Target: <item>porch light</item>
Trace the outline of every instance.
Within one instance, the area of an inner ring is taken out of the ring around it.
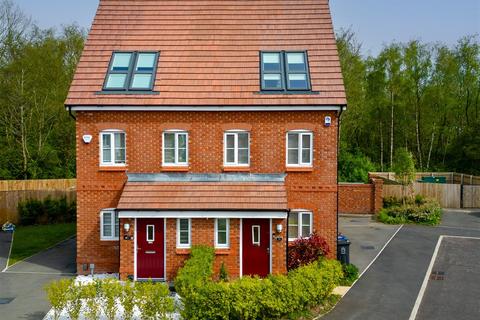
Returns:
[[[130,229],[130,224],[129,223],[125,223],[124,225],[124,229],[126,233],[128,233]]]
[[[276,228],[277,233],[281,233],[283,229],[283,225],[282,224],[278,224],[277,223]]]

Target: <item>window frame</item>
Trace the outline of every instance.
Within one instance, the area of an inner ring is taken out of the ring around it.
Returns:
[[[166,130],[162,132],[162,166],[166,167],[173,166],[183,166],[187,167],[189,164],[189,135],[188,131],[182,130],[173,129],[171,130]],[[165,160],[165,134],[174,134],[174,162],[172,163],[166,163]],[[185,134],[186,136],[186,162],[178,162],[179,155],[178,140],[178,135],[180,135],[181,134]]]
[[[177,237],[176,235],[177,240],[176,247],[178,248],[187,249],[191,248],[191,218],[177,218]],[[181,244],[180,241],[180,220],[187,220],[188,222],[188,244]]]
[[[313,231],[313,211],[301,210],[299,211],[291,211],[289,215],[293,214],[297,214],[298,219],[297,232],[297,237],[294,238],[290,236],[290,233],[288,236],[288,241],[294,241],[298,239],[305,238],[309,238]],[[305,216],[308,215],[309,217],[309,232],[308,236],[304,236],[303,234],[303,230],[302,230],[304,225],[303,222],[303,217]],[[287,218],[288,229],[290,227],[290,223]]]
[[[229,248],[230,246],[230,219],[228,218],[216,218],[215,221],[214,231],[215,243],[215,248]],[[226,237],[226,243],[224,244],[219,243],[218,238],[219,229],[218,228],[218,220],[221,219],[225,219],[226,221],[226,231],[225,229]]]
[[[146,241],[150,244],[154,242],[155,240],[155,225],[151,224],[147,224],[146,227]],[[149,227],[152,227],[153,231],[152,232],[152,239],[149,239],[149,233],[148,231]]]
[[[314,135],[313,131],[300,129],[302,130],[293,130],[287,131],[286,136],[286,167],[313,167],[313,148],[314,144],[313,141]],[[289,163],[288,159],[289,143],[288,145],[289,139],[289,134],[298,134],[298,147],[297,145],[298,153],[298,163],[296,164]],[[303,156],[302,152],[303,146],[303,141],[302,137],[305,135],[310,135],[310,162],[303,162]]]
[[[280,51],[267,50],[259,52],[260,58],[259,57],[260,64],[259,68],[260,72],[260,92],[285,93],[293,93],[312,92],[310,72],[308,54],[308,50],[282,50]],[[280,88],[264,88],[264,74],[276,74],[279,72],[265,72],[263,65],[263,53],[277,53],[280,55],[280,59],[281,71],[280,71],[282,87]],[[290,53],[302,53],[304,57],[305,67],[306,68],[305,72],[291,72],[288,70],[287,55]],[[305,74],[306,76],[307,88],[293,89],[289,88],[288,81],[288,74]]]
[[[119,167],[123,167],[127,165],[127,135],[124,130],[114,129],[109,129],[103,130],[99,133],[99,142],[100,162],[100,166],[110,167],[114,166]],[[116,163],[115,158],[115,134],[120,134],[118,133],[123,133],[125,142],[125,158],[123,163]],[[111,151],[110,149],[111,162],[104,162],[103,147],[103,135],[110,135]]]
[[[256,246],[260,246],[261,244],[261,229],[260,225],[252,225],[252,245]],[[255,229],[258,230],[258,241],[255,241]]]
[[[251,136],[249,131],[245,130],[228,130],[224,132],[224,159],[223,163],[224,167],[250,167],[250,140]],[[247,134],[247,140],[248,144],[247,151],[248,151],[247,158],[247,163],[239,163],[238,160],[239,159],[238,136],[240,134]],[[227,135],[234,135],[234,162],[227,162]]]
[[[102,209],[100,212],[100,240],[103,241],[118,241],[119,239],[119,232],[120,234],[119,227],[119,222],[118,211],[117,213],[115,209]],[[110,228],[111,232],[111,236],[105,236],[104,233],[104,215],[109,213],[112,217],[112,222]]]
[[[112,52],[105,77],[103,86],[102,87],[102,91],[106,92],[111,91],[116,93],[123,92],[133,92],[152,91],[155,83],[160,53],[159,51],[118,51],[116,50]],[[135,67],[138,61],[139,54],[155,54],[153,69],[151,72],[147,71],[134,71]],[[126,53],[131,54],[127,71],[118,71],[112,70],[112,66],[115,54],[121,54]],[[152,76],[151,82],[149,88],[134,88],[132,87],[134,75],[137,74],[151,74]],[[126,74],[126,77],[124,87],[120,88],[115,88],[107,87],[108,78],[110,74]]]

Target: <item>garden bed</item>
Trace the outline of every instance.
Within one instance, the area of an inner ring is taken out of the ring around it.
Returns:
[[[417,195],[415,198],[410,198],[398,199],[391,197],[383,199],[384,204],[383,208],[379,213],[377,219],[381,222],[389,224],[401,224],[412,223],[426,225],[438,225],[441,221],[442,212],[440,205],[436,200],[422,197]]]

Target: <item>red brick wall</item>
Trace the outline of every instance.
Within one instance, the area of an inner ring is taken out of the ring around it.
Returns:
[[[99,211],[105,208],[115,208],[126,179],[126,171],[138,173],[161,173],[161,133],[167,129],[185,129],[189,131],[189,173],[223,173],[223,131],[230,129],[246,129],[250,131],[251,141],[250,146],[251,154],[250,173],[287,173],[286,184],[290,209],[307,209],[313,211],[313,228],[326,238],[332,250],[331,258],[336,251],[336,174],[337,170],[336,147],[337,131],[336,116],[335,112],[322,112],[306,111],[293,113],[285,112],[77,112],[77,194],[78,198],[77,217],[78,221],[77,256],[78,271],[82,272],[81,263],[95,263],[97,272],[121,272],[124,276],[133,272],[133,241],[100,241],[100,230]],[[296,129],[306,129],[314,131],[314,170],[303,172],[287,171],[285,165],[286,131]],[[126,131],[127,168],[112,170],[99,167],[99,132],[107,129],[120,129]],[[175,220],[167,220],[167,275],[171,278],[187,256],[175,250]],[[238,275],[238,232],[238,221],[232,220],[230,239],[232,243],[229,254],[218,254],[215,263],[216,270],[224,260],[231,275]],[[213,220],[192,220],[192,243],[213,244]],[[285,272],[285,243],[274,241],[272,256],[274,272]],[[81,137],[86,134],[94,136],[90,144],[84,144]],[[322,126],[326,115],[332,116],[332,125],[327,127]],[[121,264],[119,255],[120,249],[122,253]],[[285,240],[285,227],[282,235]]]
[[[371,184],[349,183],[340,183],[338,187],[339,197],[339,212],[342,213],[365,214],[373,214],[378,213],[382,206],[382,199],[383,180],[379,179],[371,179]]]

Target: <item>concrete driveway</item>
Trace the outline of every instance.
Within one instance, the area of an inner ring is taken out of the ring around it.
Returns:
[[[406,225],[399,230],[361,277],[333,310],[324,319],[393,319],[478,319],[480,314],[479,301],[480,266],[477,264],[480,260],[480,211],[452,210],[445,210],[442,224],[437,227]],[[354,237],[359,236],[358,242],[365,241],[365,237],[376,238],[368,228],[362,228],[366,234],[362,234],[361,227],[357,227],[359,235],[353,233],[350,237],[353,243],[358,240]],[[358,252],[352,251],[351,262],[359,261],[363,264],[362,259],[357,257]],[[342,220],[339,229],[348,236],[347,232],[342,231]]]
[[[0,317],[2,320],[17,319],[42,319],[50,308],[46,298],[44,288],[46,284],[54,280],[66,277],[73,277],[76,271],[75,259],[76,253],[76,240],[73,238],[63,242],[52,248],[42,252],[8,268],[5,272],[0,273]]]
[[[12,236],[12,233],[9,233],[0,231],[0,271],[4,270],[4,269],[7,265],[8,258]]]

